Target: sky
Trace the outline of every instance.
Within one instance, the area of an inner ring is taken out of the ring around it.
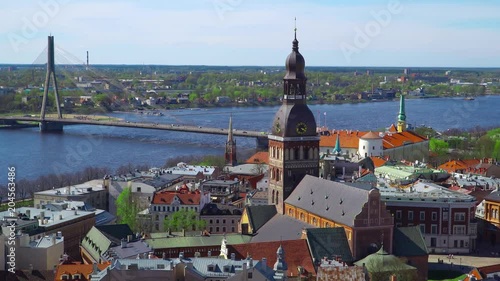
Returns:
[[[21,1],[2,1],[0,12],[0,64],[31,64],[45,59],[43,52],[47,44],[47,36],[54,35],[57,51],[55,60],[83,63],[89,50],[91,64],[217,65],[240,65],[283,66],[294,36],[295,18],[300,51],[305,57],[307,66],[378,66],[415,67],[500,67],[500,0],[471,1],[407,0],[271,0],[150,0],[146,1],[126,0],[25,0]]]

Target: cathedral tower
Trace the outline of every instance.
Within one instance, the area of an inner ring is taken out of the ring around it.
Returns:
[[[284,202],[307,173],[317,177],[319,173],[319,137],[316,131],[316,122],[313,114],[306,104],[306,83],[307,79],[304,72],[305,64],[304,58],[299,52],[298,42],[295,28],[295,36],[292,46],[292,51],[286,59],[286,74],[283,80],[283,102],[273,121],[272,132],[269,136],[269,173],[270,179],[268,203],[276,205],[278,213],[284,214]]]

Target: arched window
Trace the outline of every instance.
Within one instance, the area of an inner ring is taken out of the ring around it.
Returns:
[[[271,200],[272,204],[275,204],[275,190],[273,190],[272,193],[272,202]]]
[[[279,191],[276,191],[276,200],[275,204],[277,205],[279,202]]]

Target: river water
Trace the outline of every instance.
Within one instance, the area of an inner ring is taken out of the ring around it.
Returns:
[[[113,171],[118,167],[129,163],[138,164],[163,165],[169,158],[187,155],[223,155],[226,137],[222,136],[140,129],[119,128],[100,126],[76,125],[65,127],[63,134],[40,134],[37,128],[31,128],[11,130],[0,130],[0,168],[7,176],[7,167],[15,166],[17,170],[17,178],[33,179],[39,176],[50,173],[64,173],[82,170],[87,166],[108,167]],[[486,96],[470,101],[457,98],[414,99],[406,100],[406,108],[407,122],[417,126],[425,125],[441,131],[450,128],[471,128],[477,126],[489,127],[494,126],[500,127],[500,96]],[[108,115],[135,122],[174,123],[206,127],[227,128],[230,113],[233,117],[233,128],[247,130],[270,131],[273,117],[279,106],[265,107],[190,109],[163,111],[164,116],[129,113],[113,113]],[[398,101],[350,104],[326,105],[309,105],[321,125],[334,129],[375,130],[386,127],[395,122],[399,109]],[[250,138],[237,138],[238,149],[255,149],[255,140]],[[0,173],[0,180],[5,181],[5,177]]]

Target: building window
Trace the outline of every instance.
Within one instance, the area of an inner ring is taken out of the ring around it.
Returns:
[[[213,224],[213,220],[211,218],[209,221],[210,224]]]
[[[216,219],[216,224],[219,224],[219,219]]]
[[[219,230],[219,227],[216,227],[216,232],[219,232],[220,228]]]
[[[432,212],[432,221],[436,221],[437,219],[437,212]]]
[[[226,224],[226,220],[224,218],[222,221],[223,224]]]
[[[425,221],[425,212],[424,211],[420,211],[420,219],[421,221]]]
[[[448,221],[448,212],[443,212],[443,221]]]
[[[250,279],[254,278],[253,277],[253,273],[252,272],[248,272],[247,274],[247,278]]]
[[[231,233],[232,231],[234,234],[235,230],[235,227],[232,227],[231,229]]]
[[[431,234],[438,234],[438,226],[436,224],[432,224],[431,227]]]
[[[443,234],[447,234],[448,232],[448,228],[447,227],[443,227],[443,231],[442,229]]]
[[[408,220],[412,221],[414,217],[413,216],[413,211],[408,211]]]
[[[460,235],[464,235],[465,233],[465,226],[461,225],[457,225],[453,226],[453,234]]]
[[[461,222],[465,221],[465,213],[461,212],[459,213],[455,213],[454,216],[454,220],[457,221]]]
[[[425,224],[421,224],[419,225],[421,233],[424,234],[425,234]]]
[[[224,232],[226,232],[226,227],[222,227],[222,232],[226,233]]]
[[[397,210],[396,213],[396,218],[397,220],[401,220],[402,216],[402,211],[401,210]]]

